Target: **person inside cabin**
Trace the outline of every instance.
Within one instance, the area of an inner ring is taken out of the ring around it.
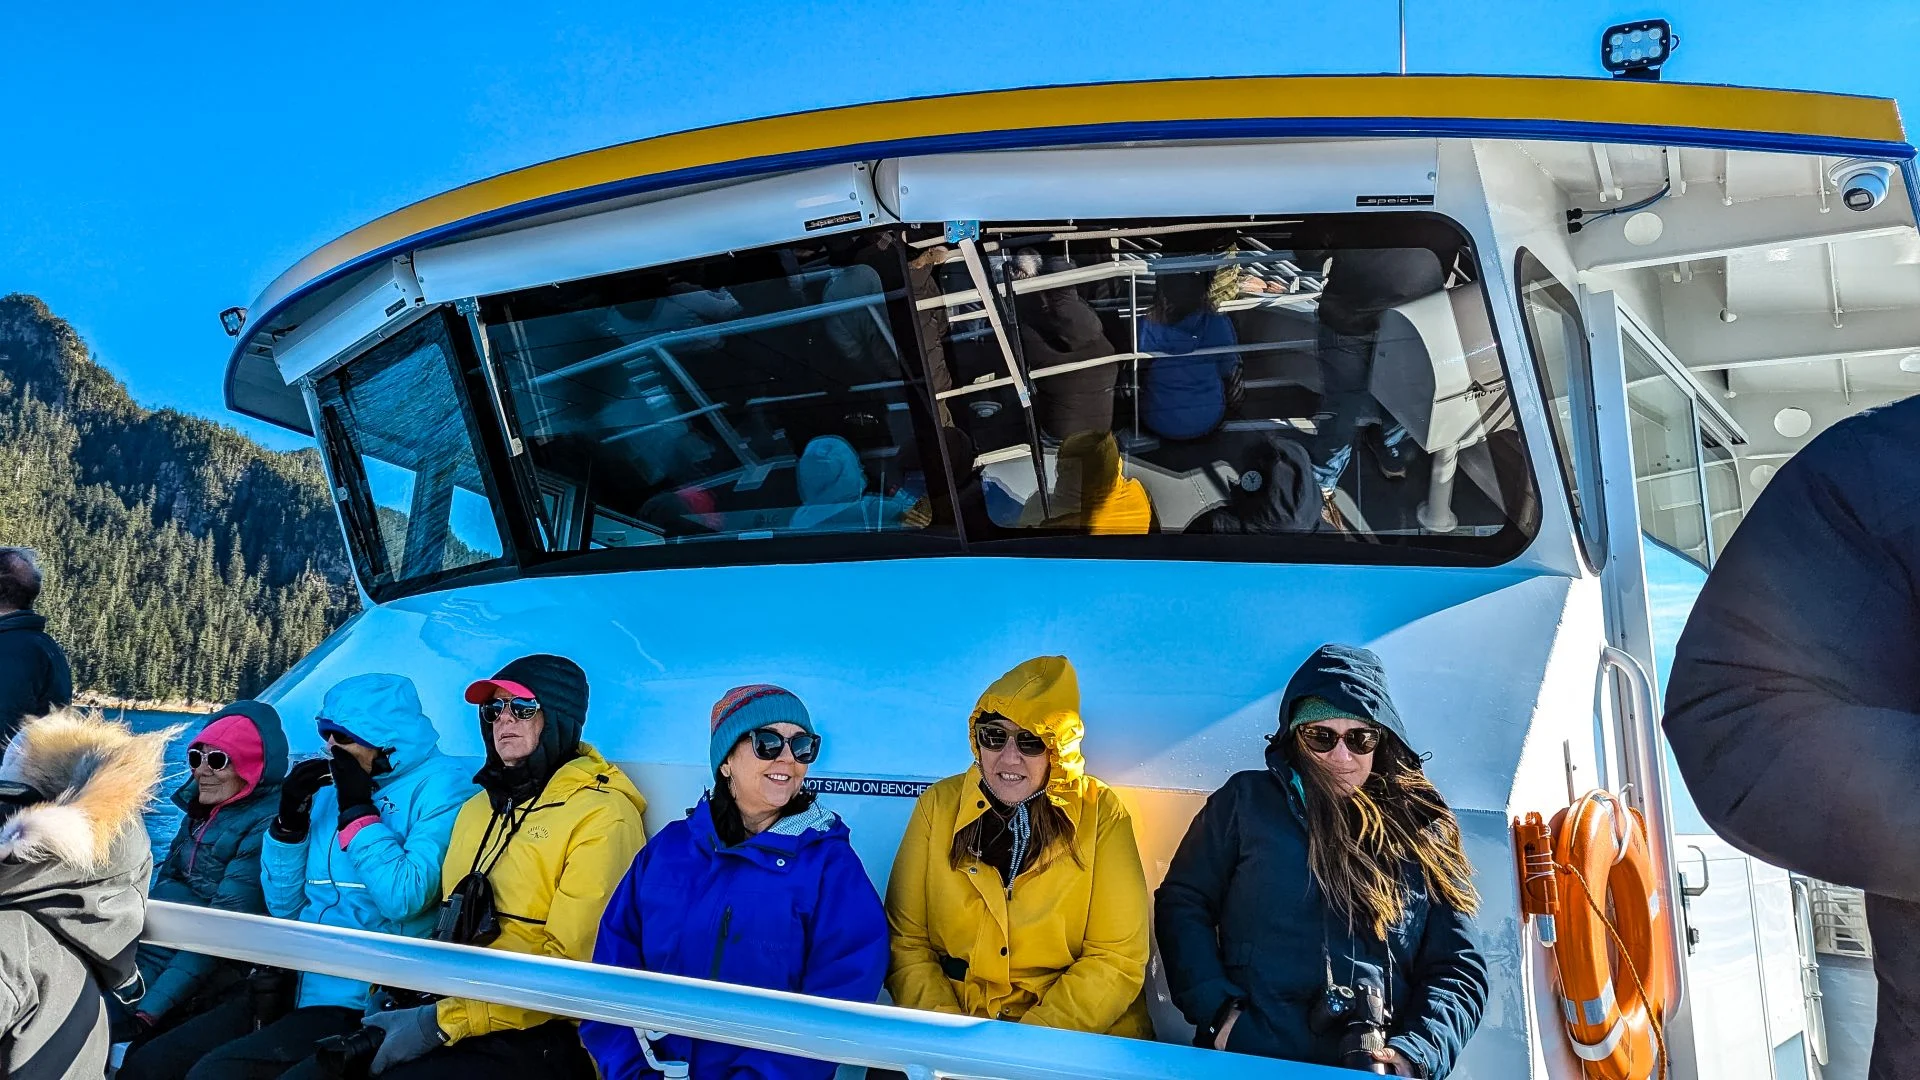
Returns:
[[[641,851],[606,907],[593,957],[595,963],[863,1002],[878,998],[887,964],[886,922],[880,900],[849,840],[848,827],[802,786],[823,742],[801,699],[776,685],[760,684],[731,689],[713,707],[710,717],[711,789],[683,819],[670,823]],[[639,1080],[660,1075],[657,1063],[684,1062],[694,1077],[828,1080],[835,1064],[671,1035],[646,1042],[630,1027],[586,1020],[580,1032],[606,1080]]]
[[[909,1008],[1146,1039],[1154,1037],[1143,990],[1150,948],[1147,886],[1130,818],[1117,793],[1086,772],[1081,750],[1084,732],[1077,675],[1066,657],[1046,656],[1024,661],[990,685],[967,718],[975,760],[964,773],[936,782],[917,801],[893,864],[886,902],[892,949],[887,985],[895,1003]]]
[[[1183,441],[1203,439],[1217,430],[1240,395],[1241,357],[1234,347],[1240,343],[1233,322],[1216,308],[1213,292],[1217,274],[1204,272],[1155,274],[1156,299],[1138,325],[1139,348],[1153,357],[1144,363],[1142,379],[1142,420],[1147,430],[1164,439]],[[1237,288],[1237,274],[1231,266],[1224,268],[1228,288]]]
[[[441,872],[457,812],[474,788],[459,763],[439,750],[437,734],[410,679],[392,674],[363,674],[346,679],[327,691],[315,724],[331,755],[294,764],[281,786],[278,810],[261,848],[262,883],[269,915],[303,922],[422,938],[432,930],[440,897]],[[314,1076],[314,1043],[358,1028],[371,994],[368,983],[312,972],[300,973],[293,1010],[206,1054],[187,1074],[189,1080],[252,1080],[274,1076]]]
[[[868,493],[869,480],[861,458],[851,443],[836,434],[816,437],[806,445],[795,467],[795,481],[801,504],[793,510],[788,526],[795,531],[829,532],[887,531],[905,527],[924,527],[930,519],[926,501],[903,489],[890,494]]]
[[[1141,535],[1154,530],[1154,509],[1149,493],[1139,479],[1125,476],[1122,460],[1115,437],[1110,431],[1083,431],[1067,437],[1058,449],[1055,487],[1047,503],[1054,515],[1044,520],[1045,527],[1077,529],[1092,535]],[[1038,509],[1038,500],[1034,500],[1029,509]]]
[[[1487,966],[1476,944],[1472,915],[1479,904],[1455,815],[1422,770],[1388,690],[1380,658],[1367,649],[1330,643],[1317,650],[1292,677],[1282,697],[1279,730],[1269,738],[1264,769],[1239,772],[1209,799],[1189,827],[1156,894],[1155,929],[1173,1002],[1196,1028],[1196,1046],[1332,1066],[1343,1064],[1343,1051],[1358,1049],[1399,1076],[1445,1078],[1481,1019],[1488,992]],[[1311,1006],[1340,988],[1377,995],[1385,1010],[1374,1042],[1343,1046],[1344,1028],[1326,1024]]]
[[[1348,468],[1357,445],[1367,449],[1381,475],[1390,480],[1404,479],[1419,448],[1403,426],[1388,416],[1372,391],[1373,355],[1383,315],[1390,309],[1442,290],[1450,278],[1437,255],[1426,247],[1424,248],[1352,249],[1302,255],[1332,260],[1318,305],[1319,333],[1318,359],[1322,396],[1310,445],[1317,481],[1330,506],[1332,492]],[[1329,518],[1339,525],[1338,515],[1329,509]]]
[[[582,668],[562,656],[539,654],[514,659],[493,676],[470,684],[464,697],[479,708],[477,722],[487,756],[475,778],[482,788],[461,806],[439,882],[446,898],[433,936],[438,940],[523,954],[585,960],[592,956],[606,899],[645,841],[643,797],[624,773],[581,737],[588,714],[588,682]],[[395,1080],[432,1080],[486,1076],[595,1080],[595,1068],[572,1020],[522,1008],[453,997],[422,1001],[413,993],[380,991],[363,1024],[382,1033],[370,1074]]]
[[[1022,357],[1029,372],[1042,372],[1068,364],[1084,363],[1115,354],[1097,313],[1075,286],[1069,285],[1014,296]],[[1060,441],[1082,432],[1110,432],[1114,417],[1115,386],[1123,365],[1113,362],[1042,375],[1032,381],[1036,417],[1047,438]],[[1013,253],[1009,274],[1017,282],[1074,269],[1071,260],[1063,255],[1044,259],[1037,249],[1028,247]]]
[[[1244,454],[1226,502],[1199,515],[1183,531],[1190,534],[1262,534],[1315,532],[1322,527],[1323,497],[1317,488],[1309,452],[1300,442],[1277,433],[1263,433]]]
[[[267,914],[261,879],[261,852],[266,831],[279,806],[281,784],[288,770],[288,747],[278,712],[266,703],[243,699],[221,709],[191,741],[185,754],[190,776],[171,796],[185,817],[152,881],[149,898],[250,914]],[[178,1080],[205,1053],[252,1030],[254,1011],[244,964],[143,943],[136,958],[144,994],[126,1006],[109,997],[116,1038],[133,1040],[117,1074],[123,1080]]]

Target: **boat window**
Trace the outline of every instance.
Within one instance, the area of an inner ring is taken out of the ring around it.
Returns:
[[[1630,334],[1622,337],[1627,384],[1631,442],[1641,531],[1703,567],[1709,562],[1699,447],[1691,396],[1672,379]]]
[[[1744,506],[1737,470],[1738,465],[1734,451],[1710,429],[1703,427],[1701,433],[1709,526],[1712,543],[1713,561],[1717,563],[1721,552],[1744,516]]]
[[[1576,299],[1531,252],[1521,249],[1516,259],[1516,278],[1530,346],[1546,403],[1560,472],[1568,496],[1581,550],[1589,568],[1597,571],[1606,558],[1605,516],[1591,499],[1600,487],[1592,478],[1600,460],[1597,426],[1594,422],[1592,365],[1586,330]]]
[[[347,496],[344,508],[350,537],[372,594],[405,579],[422,579],[501,559],[504,547],[456,380],[455,351],[443,316],[429,314],[357,361],[316,382],[315,392],[322,419],[322,437],[336,481]]]
[[[552,551],[703,546],[702,562],[737,558],[711,552],[713,544],[752,541],[760,559],[835,546],[874,553],[873,541],[956,539],[941,496],[939,457],[909,354],[913,331],[905,303],[903,250],[896,232],[876,231],[700,260],[490,298],[481,305],[489,347],[504,369],[519,429],[534,465]]]
[[[1518,550],[1537,522],[1537,502],[1474,254],[1462,232],[1432,214],[1393,214],[1230,222],[955,223],[909,230],[909,281],[969,543],[1025,540],[1059,534],[1183,536],[1148,543],[1139,550],[1191,557],[1291,557],[1270,542],[1274,533],[1314,537],[1292,557],[1346,559],[1328,544],[1362,542],[1502,558]],[[1251,533],[1269,537],[1256,545],[1211,539]]]

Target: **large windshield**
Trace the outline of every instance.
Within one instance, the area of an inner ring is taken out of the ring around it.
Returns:
[[[1193,538],[1285,534],[1310,540],[1296,551],[1326,553],[1328,541],[1408,545],[1490,556],[1511,552],[1532,528],[1537,505],[1475,261],[1461,234],[1435,217],[1354,217],[1240,223],[1132,222],[988,226],[972,239],[962,229],[910,239],[916,312],[921,314],[928,369],[962,493],[977,492],[984,519],[969,534],[983,541],[1065,530],[1106,536],[1182,534],[1178,554],[1225,553],[1260,559],[1259,547],[1199,547]]]
[[[353,363],[320,401],[348,443],[432,446],[443,460],[431,486],[381,496],[377,453],[346,479],[387,510],[365,509],[369,535],[392,533],[403,501],[451,524],[424,537],[371,542],[391,575],[411,576],[497,555],[500,537],[460,523],[485,507],[474,478],[475,446],[509,447],[493,489],[512,494],[515,545],[531,558],[598,550],[607,566],[690,565],[971,552],[1245,560],[1498,562],[1518,552],[1534,530],[1538,505],[1476,259],[1464,233],[1436,215],[1396,213],[1281,220],[956,223],[872,229],[480,299],[475,319],[428,322],[484,335],[465,374],[466,426],[443,416],[445,401],[399,405],[437,385],[457,389],[446,361],[406,360],[375,386],[369,359]],[[467,435],[505,422],[509,439]]]
[[[507,372],[522,437],[529,445],[554,548],[569,550],[861,534],[947,534],[934,520],[938,450],[930,443],[910,330],[894,322],[904,303],[898,237],[884,232],[741,254],[498,298],[483,307],[489,343]]]

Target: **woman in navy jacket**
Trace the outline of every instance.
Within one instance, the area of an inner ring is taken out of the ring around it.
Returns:
[[[1196,1043],[1229,1051],[1329,1065],[1343,1064],[1342,1031],[1309,1020],[1332,986],[1378,990],[1389,1014],[1381,1040],[1359,1050],[1394,1074],[1441,1080],[1480,1021],[1488,989],[1486,966],[1474,942],[1470,917],[1477,902],[1456,819],[1409,750],[1377,656],[1365,649],[1326,644],[1297,671],[1283,695],[1280,729],[1268,744],[1266,769],[1238,773],[1208,800],[1180,845],[1156,898],[1156,932],[1174,1002],[1199,1031]]]
[[[730,690],[713,709],[710,750],[715,786],[684,819],[669,824],[643,848],[605,910],[593,955],[596,963],[864,1002],[877,1000],[888,964],[887,923],[876,891],[852,847],[846,826],[801,786],[821,741],[800,699],[780,688],[763,684]],[[837,1068],[829,1063],[669,1035],[644,1048],[629,1027],[586,1021],[580,1032],[606,1080],[636,1080],[659,1075],[646,1060],[686,1062],[701,1080],[747,1078],[827,1080]]]

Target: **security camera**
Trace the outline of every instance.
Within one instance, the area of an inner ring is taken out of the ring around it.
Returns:
[[[1889,163],[1862,159],[1848,159],[1835,163],[1829,170],[1829,178],[1840,193],[1843,204],[1851,210],[1863,212],[1873,209],[1882,203],[1893,184],[1894,166]]]

